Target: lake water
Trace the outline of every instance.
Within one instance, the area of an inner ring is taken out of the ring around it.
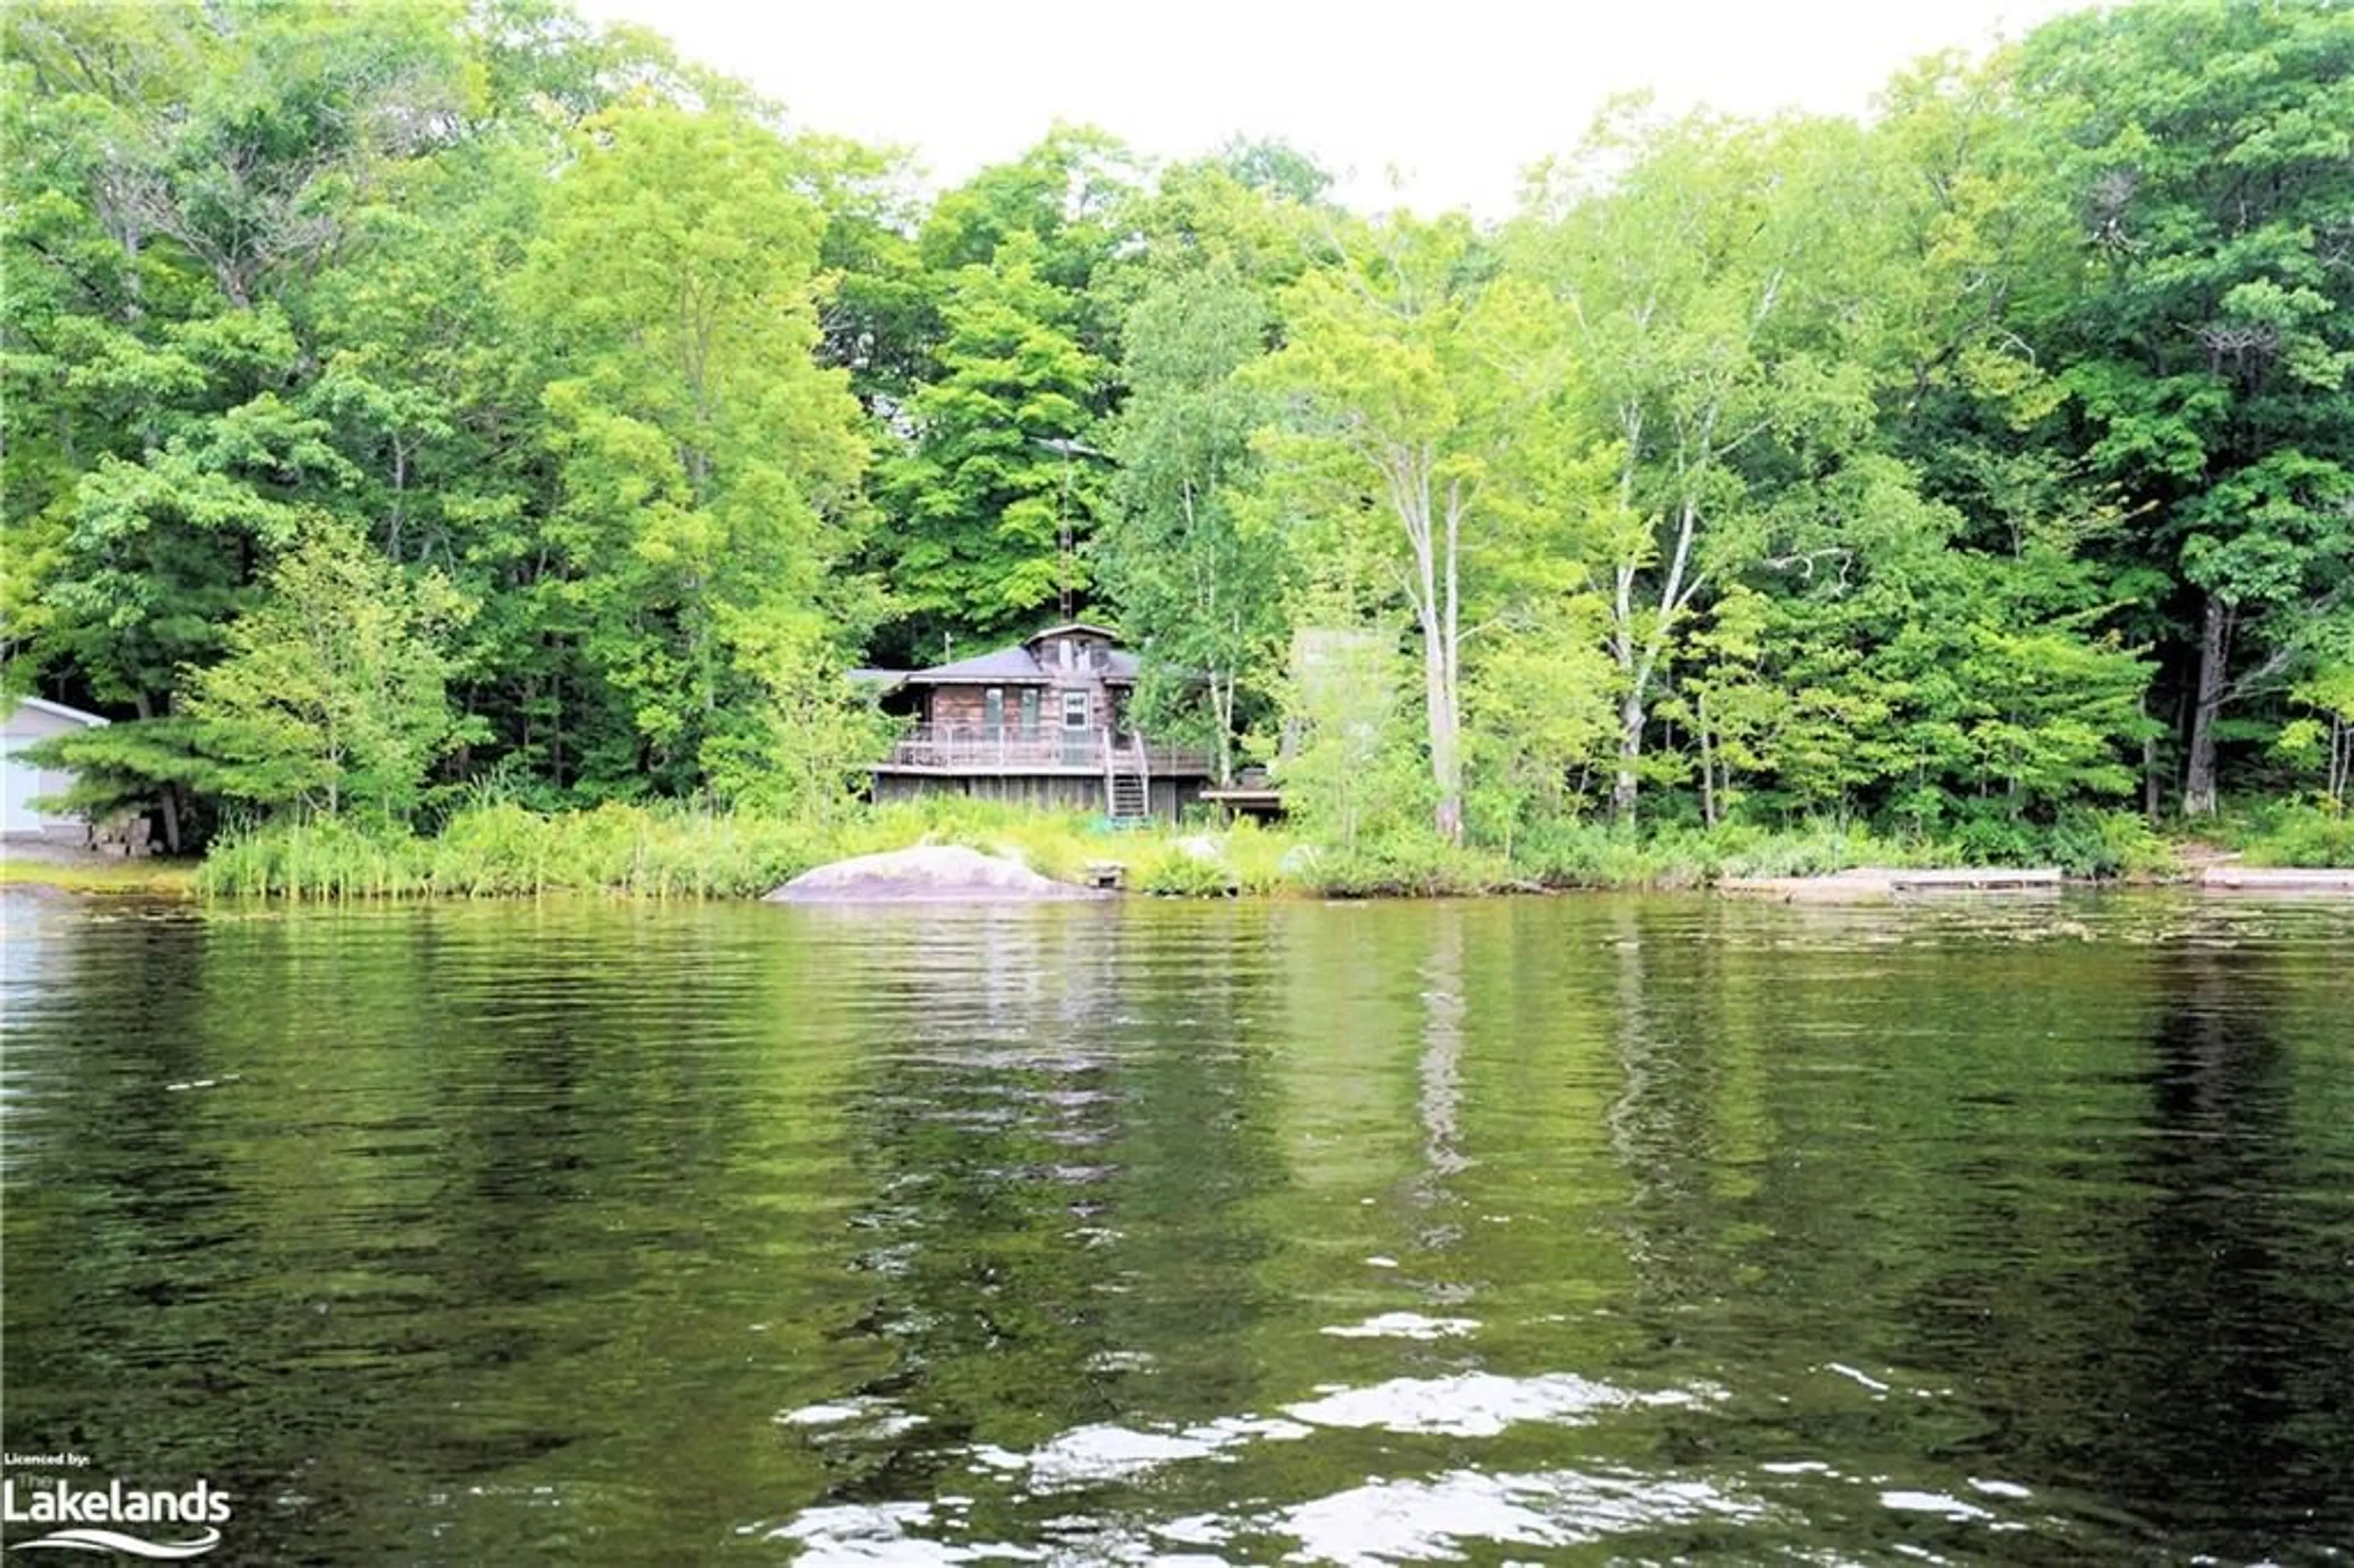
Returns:
[[[194,913],[5,901],[5,1446],[89,1455],[94,1477],[230,1490],[220,1562],[481,1563],[1428,1561],[2338,1562],[2354,1541],[2354,906],[2114,896],[1847,910],[1606,897],[1381,906],[1125,904],[939,913],[565,904]]]

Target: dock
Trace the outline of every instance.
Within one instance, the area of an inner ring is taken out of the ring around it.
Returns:
[[[2200,876],[2199,885],[2202,889],[2230,892],[2354,895],[2354,867],[2332,868],[2251,867],[2234,863],[2220,863],[2209,866]]]
[[[2057,893],[2064,880],[2057,867],[2014,868],[1987,867],[1930,869],[1858,867],[1834,874],[1810,876],[1728,879],[1716,884],[1718,891],[1735,895],[1777,898],[1787,902],[1874,902],[1914,895],[1957,893]]]

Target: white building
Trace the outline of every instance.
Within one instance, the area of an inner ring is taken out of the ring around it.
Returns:
[[[79,814],[38,812],[28,803],[36,798],[62,795],[74,783],[74,775],[69,770],[37,768],[19,758],[19,752],[37,741],[107,724],[106,718],[41,698],[16,698],[0,726],[0,836],[47,835],[80,839],[86,827]]]

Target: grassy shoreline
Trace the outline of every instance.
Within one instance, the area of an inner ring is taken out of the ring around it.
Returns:
[[[44,889],[80,895],[186,899],[196,896],[200,863],[182,860],[100,860],[67,862],[0,854],[0,887]]]
[[[1891,837],[1822,822],[1786,829],[1661,827],[1633,834],[1594,822],[1562,823],[1519,844],[1513,856],[1416,841],[1337,853],[1284,828],[1193,825],[1115,832],[1083,815],[1043,813],[958,800],[855,811],[827,823],[619,804],[543,815],[504,802],[458,811],[433,835],[361,828],[343,820],[284,822],[223,834],[202,862],[0,859],[0,886],[37,887],[86,895],[311,901],[482,899],[568,894],[644,899],[754,899],[808,868],[844,857],[924,843],[959,844],[1017,860],[1047,876],[1081,882],[1095,863],[1119,862],[1131,893],[1169,896],[1343,897],[1475,895],[1507,892],[1692,890],[1732,881],[1819,876],[1868,865],[1904,868],[2057,863],[2074,879],[2161,885],[2190,874],[2179,846],[2122,813],[2080,819],[2005,855],[2003,846]],[[2212,835],[2250,866],[2354,864],[2354,822],[2311,809],[2270,806],[2232,820]]]
[[[618,804],[547,815],[502,802],[458,811],[432,836],[363,829],[331,819],[225,833],[192,876],[200,895],[323,900],[504,897],[572,893],[655,899],[754,899],[811,867],[849,856],[927,843],[958,844],[1017,860],[1045,875],[1079,882],[1096,863],[1120,863],[1130,892],[1175,896],[1321,897],[1451,895],[1538,890],[1670,890],[1710,887],[1723,880],[1818,875],[1869,865],[1918,868],[2009,863],[2059,864],[2073,876],[2163,882],[2183,873],[2172,846],[2123,812],[2075,820],[2031,840],[1974,843],[1887,837],[1850,826],[1815,822],[1787,829],[1663,827],[1631,834],[1600,822],[1565,822],[1523,838],[1511,856],[1415,839],[1337,853],[1291,831],[1246,823],[1113,831],[1083,815],[1044,813],[954,799],[854,811],[826,823]]]
[[[1826,822],[1787,828],[1661,826],[1633,834],[1596,822],[1563,822],[1522,840],[1511,856],[1417,840],[1336,853],[1295,832],[1242,823],[1112,831],[1090,818],[948,800],[851,812],[827,823],[619,804],[543,815],[500,802],[459,810],[433,835],[361,828],[346,821],[285,821],[222,834],[203,862],[0,858],[0,884],[101,896],[331,901],[524,897],[564,894],[656,900],[756,898],[806,869],[844,857],[925,843],[958,844],[1011,858],[1059,880],[1084,881],[1092,864],[1119,863],[1131,893],[1174,896],[1341,897],[1470,895],[1517,891],[1665,891],[1709,888],[1726,882],[1819,876],[1868,865],[1902,868],[2056,863],[2073,879],[2148,884],[2182,880],[2192,863],[2232,850],[2249,867],[2354,864],[2354,821],[2308,808],[2263,807],[2221,824],[2209,845],[2169,842],[2125,813],[2082,817],[2021,843],[1902,839]]]

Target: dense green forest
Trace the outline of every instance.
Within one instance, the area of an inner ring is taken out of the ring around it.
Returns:
[[[790,820],[844,810],[879,729],[844,671],[974,650],[1055,619],[1065,594],[1144,652],[1150,722],[1278,768],[1305,831],[1352,854],[1536,856],[1568,824],[1850,823],[1997,855],[2048,834],[2273,800],[2342,815],[2354,755],[2354,14],[2334,0],[2152,0],[2062,17],[1988,58],[1925,60],[1891,80],[1870,119],[1665,117],[1630,101],[1565,139],[1508,221],[1344,210],[1309,159],[1267,143],[1156,168],[1097,131],[1056,127],[1023,157],[929,196],[902,154],[828,136],[641,31],[592,29],[554,2],[28,4],[5,10],[5,645],[8,683],[120,718],[64,745],[93,804],[158,800],[174,847],[196,847],[227,822],[299,813],[423,831],[488,798],[535,812],[637,800]]]

